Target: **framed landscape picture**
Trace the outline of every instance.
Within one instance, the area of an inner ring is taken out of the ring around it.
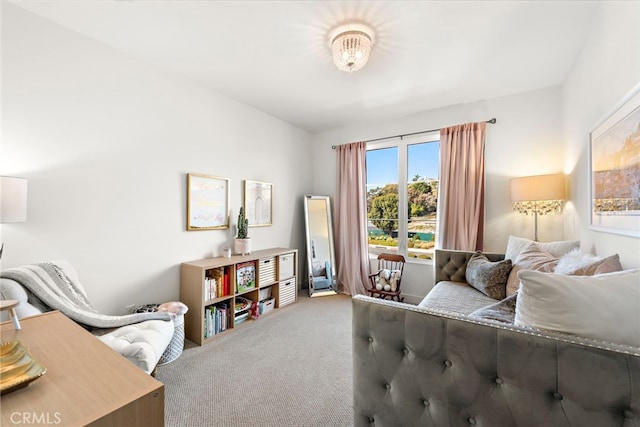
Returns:
[[[590,156],[589,195],[591,216],[590,229],[631,236],[640,237],[640,91],[636,90],[627,96],[616,110],[591,132],[590,145]]]
[[[223,229],[229,228],[229,179],[207,175],[190,173],[187,176],[187,231],[200,230]]]
[[[244,201],[245,213],[249,227],[264,226],[268,226],[272,225],[272,214],[273,184],[270,183],[245,180],[244,193]]]

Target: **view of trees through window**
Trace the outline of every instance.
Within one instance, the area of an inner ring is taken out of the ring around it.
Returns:
[[[437,227],[438,163],[439,159],[439,141],[367,150],[367,205],[369,254],[390,253],[399,253],[411,258],[432,259]],[[399,218],[406,218],[402,223]]]

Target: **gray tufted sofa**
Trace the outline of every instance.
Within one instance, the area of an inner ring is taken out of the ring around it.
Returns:
[[[640,349],[556,333],[546,333],[499,322],[474,318],[459,313],[389,301],[358,295],[353,298],[354,426],[483,426],[490,427],[513,426],[595,426],[640,426]],[[459,277],[461,265],[454,269],[450,261],[439,264],[436,260],[436,277],[443,280]],[[454,253],[444,255],[456,257],[467,255]]]

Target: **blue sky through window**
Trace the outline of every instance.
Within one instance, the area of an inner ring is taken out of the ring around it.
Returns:
[[[387,183],[397,183],[398,175],[398,147],[393,147],[367,151],[367,188],[383,187]],[[412,181],[415,175],[420,175],[421,178],[425,178],[438,179],[439,149],[439,141],[426,143],[408,145],[408,181]]]

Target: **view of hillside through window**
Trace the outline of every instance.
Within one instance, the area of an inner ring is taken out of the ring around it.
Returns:
[[[367,150],[367,205],[369,254],[390,253],[399,253],[411,258],[432,259],[437,227],[436,211],[437,207],[439,148],[439,141]],[[406,200],[406,208],[401,208],[400,200]],[[399,170],[406,171],[404,177],[399,176]],[[403,223],[398,222],[403,218]]]

